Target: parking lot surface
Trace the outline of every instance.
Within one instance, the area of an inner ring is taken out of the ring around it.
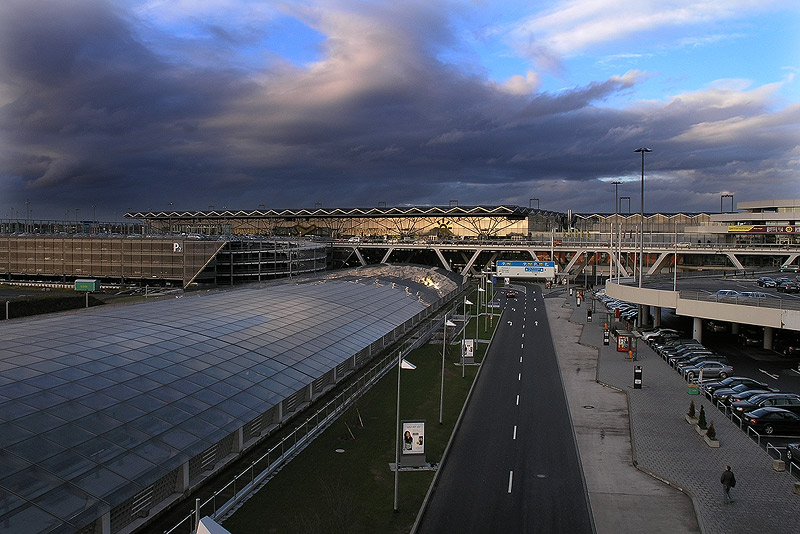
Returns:
[[[586,365],[564,355],[576,345],[558,331],[567,321],[580,329],[578,351],[588,347],[594,352],[597,381],[623,392],[627,398],[627,416],[630,426],[630,440],[615,438],[613,446],[618,458],[630,455],[631,463],[666,488],[678,488],[690,497],[696,517],[696,527],[692,528],[691,513],[684,501],[669,492],[662,492],[661,498],[655,489],[635,486],[607,488],[618,497],[613,498],[615,518],[602,517],[606,512],[598,505],[602,500],[602,492],[592,484],[592,469],[609,469],[602,464],[612,458],[615,451],[589,447],[579,438],[579,446],[598,532],[634,532],[624,525],[635,524],[654,532],[677,532],[736,533],[767,532],[773,534],[796,533],[800,496],[792,493],[794,477],[787,472],[776,472],[773,468],[773,458],[720,412],[705,397],[687,394],[686,382],[665,362],[643,343],[639,345],[638,360],[629,360],[626,354],[617,352],[614,344],[603,345],[603,320],[587,321],[586,307],[577,308],[574,299],[551,296],[547,307],[566,384],[570,375],[585,372],[579,365]],[[703,407],[716,428],[721,448],[710,448],[683,418],[691,400]],[[582,422],[575,431],[590,434],[592,425],[597,436],[619,427],[614,418],[588,419],[579,412],[589,410],[570,402],[572,418]],[[720,474],[729,464],[736,475],[737,485],[732,491],[736,503],[724,505]],[[643,387],[633,390],[634,366],[641,366]],[[619,472],[618,485],[629,484],[626,473]],[[607,529],[614,519],[623,528]],[[622,497],[627,491],[631,495],[627,501]],[[654,495],[659,506],[653,506]],[[624,465],[614,471],[624,470]]]

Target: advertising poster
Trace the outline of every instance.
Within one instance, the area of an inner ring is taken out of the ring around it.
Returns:
[[[401,442],[401,450],[404,455],[425,455],[425,450],[424,444],[425,421],[402,421]]]

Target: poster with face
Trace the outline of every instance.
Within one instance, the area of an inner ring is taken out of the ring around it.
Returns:
[[[403,454],[425,454],[424,444],[425,421],[403,421],[401,433],[401,450]]]

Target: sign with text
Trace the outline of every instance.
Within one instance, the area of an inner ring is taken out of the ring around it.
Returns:
[[[728,233],[733,233],[780,234],[789,234],[800,233],[800,226],[794,225],[728,225]]]
[[[556,274],[556,266],[554,261],[497,261],[497,275],[502,277],[513,278],[541,278],[554,279]]]

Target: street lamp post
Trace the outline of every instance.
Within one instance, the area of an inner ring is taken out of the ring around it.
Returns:
[[[404,360],[402,356],[402,350],[398,349],[397,382],[397,398],[396,413],[395,460],[394,496],[394,511],[397,512],[399,504],[399,485],[400,455],[400,373],[405,364],[407,369],[413,369],[416,367]]]
[[[639,277],[639,282],[638,287],[642,288],[643,262],[643,252],[644,222],[644,186],[645,154],[653,151],[648,148],[639,148],[634,151],[641,154],[641,192],[640,215],[641,222],[640,233]],[[640,326],[642,323],[640,317]]]
[[[441,383],[440,402],[440,406],[439,423],[442,424],[443,420],[443,396],[444,382],[445,360],[446,341],[446,337],[447,327],[456,327],[455,323],[451,322],[445,315],[443,330],[442,366],[441,373]],[[398,442],[399,445],[399,439]]]
[[[464,324],[462,332],[461,358],[462,374],[462,378],[466,377],[465,376],[465,367],[464,363],[465,361],[466,337],[466,333],[468,322],[468,318],[466,310],[466,306],[474,304],[465,297],[464,298],[463,313],[464,311]]]
[[[648,148],[640,147],[634,151],[641,154],[641,192],[640,215],[641,223],[640,234],[639,274],[638,288],[642,288],[643,270],[643,259],[644,223],[644,186],[645,154],[653,151]],[[638,315],[639,326],[644,325],[644,306],[640,306],[640,312]]]
[[[619,205],[618,186],[623,182],[619,180],[616,180],[611,182],[615,187],[615,207],[614,218],[613,220],[617,225],[619,227],[618,217]],[[612,261],[613,253],[613,225],[612,223],[611,236],[611,254],[609,255],[610,261],[609,269],[610,268],[609,278],[613,278],[613,259]]]
[[[731,210],[733,213],[733,201],[734,195],[732,194],[721,194],[720,197],[720,213],[724,213],[723,210],[723,199],[726,198],[730,198],[731,200]]]

